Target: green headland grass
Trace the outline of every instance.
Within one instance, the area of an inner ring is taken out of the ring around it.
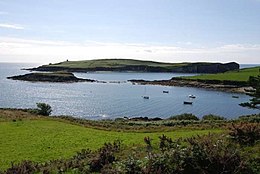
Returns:
[[[75,68],[87,68],[106,67],[106,68],[113,67],[120,67],[128,65],[128,66],[138,65],[148,66],[161,67],[175,67],[188,65],[188,63],[168,63],[149,61],[145,61],[129,59],[99,59],[95,60],[91,60],[75,61],[67,61],[59,63],[47,65],[44,66],[58,67]]]

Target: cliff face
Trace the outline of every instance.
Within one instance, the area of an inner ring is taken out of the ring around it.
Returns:
[[[30,69],[30,70],[37,71],[59,71],[80,72],[101,71],[118,71],[118,72],[122,71],[126,71],[147,72],[166,72],[187,73],[216,73],[225,72],[227,71],[239,69],[239,64],[235,63],[236,62],[232,62],[224,64],[220,63],[190,63],[186,65],[180,66],[159,66],[139,65],[128,65],[117,67],[101,67],[87,68],[89,67],[83,68],[71,68],[60,66],[46,66],[46,65],[35,68]]]
[[[195,63],[191,65],[180,67],[173,70],[173,72],[186,73],[220,73],[228,71],[233,70],[239,69],[239,64],[235,63],[236,62],[233,62],[224,64],[219,63],[215,63],[207,64]]]

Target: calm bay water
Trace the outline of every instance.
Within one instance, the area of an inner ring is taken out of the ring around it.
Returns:
[[[18,64],[0,63],[0,107],[21,108],[29,108],[36,107],[36,102],[44,102],[50,104],[53,109],[53,115],[69,115],[91,119],[113,118],[126,116],[131,117],[139,116],[158,117],[166,118],[172,115],[187,113],[192,113],[200,117],[206,114],[214,114],[224,116],[228,118],[235,118],[241,115],[259,113],[259,110],[254,110],[241,107],[237,104],[250,100],[249,96],[243,94],[239,94],[239,99],[231,97],[235,94],[216,91],[195,88],[179,87],[172,87],[145,85],[133,85],[125,81],[132,79],[143,79],[148,80],[169,79],[174,76],[191,75],[189,74],[159,73],[121,73],[109,72],[103,73],[99,72],[95,73],[76,73],[75,76],[105,81],[108,83],[89,83],[85,82],[81,83],[36,83],[10,80],[5,77],[28,73],[28,71],[19,70],[22,68],[35,67],[37,64]],[[188,97],[189,93],[198,97],[192,100],[194,105],[183,105],[183,101],[190,100]],[[150,96],[150,100],[144,100],[141,96],[145,94]],[[164,90],[169,90],[168,94],[161,93]]]

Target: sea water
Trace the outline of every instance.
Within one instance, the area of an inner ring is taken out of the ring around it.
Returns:
[[[201,117],[207,114],[213,114],[223,116],[231,119],[243,115],[259,113],[259,110],[250,109],[239,106],[239,103],[248,101],[250,97],[244,94],[238,94],[195,88],[161,86],[153,85],[134,85],[126,80],[133,79],[156,80],[170,79],[177,76],[192,75],[190,74],[162,73],[134,73],[104,72],[82,73],[75,73],[76,77],[88,78],[102,81],[105,83],[91,83],[87,82],[75,83],[62,83],[32,82],[18,81],[7,79],[5,77],[29,73],[21,68],[28,68],[38,66],[37,64],[22,64],[0,63],[0,107],[5,108],[35,108],[37,102],[42,102],[50,104],[53,110],[52,115],[68,115],[90,119],[111,119],[119,117],[135,117],[140,116],[168,118],[169,116],[185,113],[191,113]],[[193,105],[184,105],[183,101],[192,101]],[[195,95],[196,99],[191,99],[187,96],[191,94]],[[143,94],[149,96],[149,99],[142,99]],[[232,98],[233,95],[239,96],[239,98]],[[164,89],[170,93],[163,93]]]

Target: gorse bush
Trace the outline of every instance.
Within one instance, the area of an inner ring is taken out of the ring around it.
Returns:
[[[11,167],[4,173],[9,174],[27,174],[27,173],[29,174],[34,173],[34,172],[39,170],[39,166],[35,163],[31,161],[24,161],[22,162],[18,165],[13,165],[12,163],[12,167]]]
[[[110,164],[116,160],[114,153],[117,151],[119,151],[121,142],[119,141],[115,141],[113,144],[109,143],[105,143],[103,147],[99,149],[99,153],[91,160],[90,165],[90,170],[96,172],[100,172],[102,168],[106,165]]]
[[[251,145],[255,144],[255,142],[260,140],[260,123],[244,123],[243,122],[236,124],[232,124],[229,128],[230,131],[229,134],[233,140],[237,142],[242,145]]]
[[[164,135],[160,136],[159,137],[160,141],[159,146],[160,150],[163,152],[169,149],[170,148],[172,148],[174,144],[172,139]]]
[[[244,160],[235,144],[230,143],[229,141],[220,137],[216,138],[212,135],[204,136],[196,138],[188,138],[187,141],[189,144],[186,151],[184,160],[185,168],[183,173],[208,173],[212,174],[227,173],[238,173],[251,172],[247,165],[247,162]]]
[[[37,107],[37,112],[39,115],[48,116],[51,114],[52,110],[50,105],[45,103],[36,103]]]

